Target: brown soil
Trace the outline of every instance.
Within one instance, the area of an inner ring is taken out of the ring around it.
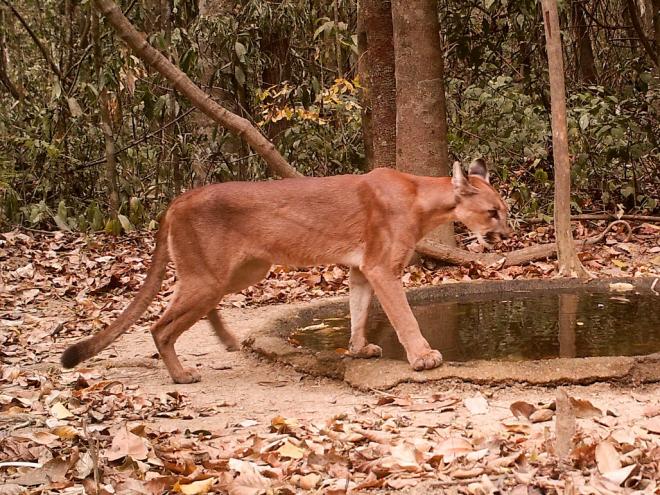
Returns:
[[[202,320],[180,338],[177,347],[185,366],[195,366],[202,374],[202,382],[188,385],[173,384],[161,361],[153,358],[155,348],[149,333],[144,327],[137,328],[120,338],[114,345],[89,362],[87,366],[102,370],[104,378],[121,380],[126,386],[137,385],[148,395],[177,391],[190,399],[193,419],[159,418],[155,420],[163,426],[194,430],[198,429],[263,430],[275,416],[320,421],[345,413],[352,415],[371,414],[376,401],[384,393],[377,391],[359,391],[338,380],[308,376],[280,363],[267,361],[248,351],[228,353],[216,339],[207,323]],[[454,392],[464,399],[480,393],[489,401],[489,414],[474,416],[462,405],[457,406],[453,426],[470,428],[477,420],[479,429],[486,434],[502,430],[501,420],[512,417],[509,407],[513,402],[550,403],[555,397],[557,388],[525,385],[474,385],[455,380],[447,380],[420,384],[404,383],[386,392],[396,395],[430,396],[435,393]],[[660,384],[629,385],[610,383],[597,383],[586,386],[565,386],[569,396],[588,400],[604,411],[608,409],[618,415],[617,426],[626,428],[644,420],[642,413],[645,407],[660,400]],[[274,308],[263,307],[251,309],[228,308],[222,312],[226,323],[242,340],[248,336],[252,328],[259,326]],[[395,408],[418,425],[437,425],[438,413],[434,411],[413,411]],[[194,412],[214,407],[214,415],[196,418]],[[240,423],[252,419],[258,423],[243,429]],[[584,427],[599,427],[592,421],[584,421]],[[532,425],[540,431],[552,423]],[[53,362],[60,356],[58,351],[48,361]],[[62,342],[55,350],[63,348]]]

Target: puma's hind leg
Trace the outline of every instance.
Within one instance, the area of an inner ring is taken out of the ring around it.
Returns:
[[[233,333],[226,328],[219,313],[215,308],[206,315],[215,333],[225,347],[227,351],[233,352],[240,350],[240,342]]]
[[[162,316],[151,330],[158,351],[170,375],[175,383],[192,383],[200,381],[201,377],[196,370],[184,368],[181,364],[176,353],[174,345],[179,336],[196,322],[209,313],[215,307],[221,295],[213,283],[204,282],[200,281],[194,284],[180,280],[177,285],[172,300]]]
[[[261,281],[267,274],[270,268],[270,263],[262,260],[252,259],[241,264],[230,273],[228,275],[228,286],[226,290],[227,293],[234,293],[242,290]],[[219,312],[214,308],[206,315],[216,335],[228,351],[232,352],[240,349],[240,342],[236,336],[226,327]]]

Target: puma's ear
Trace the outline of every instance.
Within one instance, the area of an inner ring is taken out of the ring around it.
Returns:
[[[463,174],[462,169],[460,162],[456,161],[453,165],[453,170],[452,183],[454,191],[458,195],[468,195],[475,194],[479,191],[470,184]]]
[[[487,182],[489,182],[489,175],[488,170],[486,164],[484,160],[479,158],[472,161],[469,168],[469,175],[475,175],[479,176]]]

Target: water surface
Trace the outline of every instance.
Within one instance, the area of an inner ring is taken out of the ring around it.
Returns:
[[[412,306],[423,333],[433,348],[440,350],[446,361],[466,361],[479,359],[524,360],[564,357],[613,356],[642,355],[660,351],[660,297],[652,294],[634,294],[598,293],[583,291],[535,291],[466,296],[449,302],[439,302]],[[347,349],[350,332],[350,321],[344,314],[337,317],[314,321],[312,326],[295,330],[290,337],[292,342],[316,350]],[[387,318],[382,314],[376,313],[370,316],[368,333],[370,341],[382,346],[384,357],[405,360],[405,355]]]

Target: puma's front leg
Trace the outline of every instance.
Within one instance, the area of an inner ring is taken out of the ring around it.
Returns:
[[[366,337],[366,327],[369,308],[373,294],[373,289],[364,275],[357,267],[350,268],[349,283],[349,299],[351,322],[351,335],[349,347],[349,354],[354,357],[365,358],[380,357],[382,354],[382,349],[378,346],[374,344],[369,344]]]
[[[442,362],[442,356],[440,352],[432,349],[425,338],[421,334],[418,323],[408,303],[402,283],[395,275],[382,268],[376,268],[365,273],[397,335],[406,352],[408,361],[415,371],[439,367]]]

